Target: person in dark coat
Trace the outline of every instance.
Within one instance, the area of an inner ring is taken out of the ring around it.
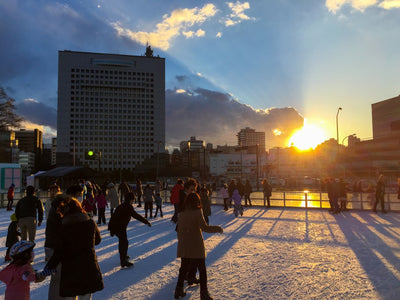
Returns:
[[[130,192],[125,195],[125,200],[122,204],[118,206],[113,214],[110,219],[108,226],[108,230],[110,231],[110,235],[112,236],[116,235],[119,240],[119,250],[121,267],[129,267],[133,265],[133,263],[128,261],[128,254],[127,256],[128,244],[127,234],[126,230],[131,218],[132,217],[141,222],[151,227],[151,223],[145,218],[136,212],[133,207],[133,203],[135,196],[133,192]]]
[[[229,201],[229,206],[231,209],[232,205],[232,199],[233,191],[237,188],[236,185],[236,184],[235,180],[231,180],[231,182],[230,182],[228,187]]]
[[[18,201],[15,209],[15,213],[17,218],[21,233],[21,240],[27,240],[29,235],[29,241],[34,242],[35,240],[37,226],[40,227],[43,219],[43,207],[42,203],[35,195],[35,188],[32,186],[28,186],[26,189],[26,197],[25,197]]]
[[[246,208],[248,204],[246,203],[249,203],[249,206],[252,206],[251,199],[250,200],[250,195],[252,192],[252,187],[248,179],[247,179],[245,184],[244,187],[244,194],[245,202],[245,206]]]
[[[376,195],[376,200],[373,207],[373,210],[376,214],[377,212],[377,206],[379,202],[380,202],[382,213],[387,213],[387,212],[384,207],[385,186],[384,178],[385,177],[381,174],[379,178],[377,183],[375,197]]]
[[[11,261],[11,258],[9,254],[11,248],[15,243],[19,241],[19,237],[21,234],[19,231],[18,222],[15,213],[10,216],[11,221],[8,227],[6,242],[7,252],[6,250],[5,262],[7,262]]]
[[[272,186],[268,183],[267,179],[264,179],[262,183],[263,187],[264,201],[264,205],[266,200],[267,202],[267,207],[270,207],[270,198],[272,194]]]
[[[61,194],[57,194],[51,203],[49,212],[46,224],[45,237],[45,261],[49,261],[54,253],[55,249],[62,247],[61,233],[62,223],[62,217],[58,212],[58,208],[60,205],[64,205],[64,201],[68,201],[68,196]],[[61,262],[56,267],[56,272],[51,275],[48,294],[48,299],[53,300],[64,299],[59,295],[61,276]]]
[[[63,297],[71,297],[82,296],[90,298],[91,294],[104,288],[101,270],[98,264],[94,246],[100,244],[101,238],[100,233],[96,224],[85,212],[78,200],[71,197],[67,197],[62,204],[59,205],[57,211],[63,219],[60,234],[60,245],[55,249],[54,253],[46,265],[45,270],[55,270],[57,266],[61,261],[61,275],[59,295]]]
[[[199,196],[200,196],[203,212],[203,216],[208,226],[209,223],[209,216],[211,216],[211,204],[210,200],[209,191],[206,186],[206,184],[203,184],[200,190]]]

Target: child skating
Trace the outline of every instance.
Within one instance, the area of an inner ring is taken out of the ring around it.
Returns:
[[[235,217],[238,217],[239,213],[242,217],[243,215],[243,208],[241,204],[241,197],[238,190],[236,188],[233,192],[232,197],[233,202],[234,200],[234,213]]]
[[[43,271],[39,273],[35,272],[31,264],[33,260],[33,249],[36,244],[30,241],[22,240],[13,245],[10,250],[10,255],[12,259],[12,262],[0,272],[0,280],[6,283],[5,300],[30,300],[30,282],[40,282],[44,280],[46,276],[51,274],[50,270]]]

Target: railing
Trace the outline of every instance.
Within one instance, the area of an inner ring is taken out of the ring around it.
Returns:
[[[277,191],[272,193],[270,200],[271,206],[280,207],[292,207],[315,208],[321,208],[326,209],[330,207],[327,192],[288,191]],[[349,192],[347,195],[347,209],[364,210],[371,210],[375,201],[375,193],[355,193]],[[385,193],[385,209],[392,211],[400,212],[400,202],[397,193]],[[253,192],[250,196],[252,205],[257,206],[267,206],[262,192]],[[214,191],[211,198],[211,203],[217,205],[223,205],[223,200],[218,191]],[[40,191],[37,196],[44,203],[49,197],[49,193],[46,191]],[[0,208],[3,208],[7,206],[7,194],[0,194]],[[165,203],[169,203],[170,195],[169,190],[160,192]],[[23,193],[15,193],[14,202],[14,206],[24,195]],[[244,204],[244,197],[241,202]],[[380,205],[378,205],[377,209],[380,209]]]

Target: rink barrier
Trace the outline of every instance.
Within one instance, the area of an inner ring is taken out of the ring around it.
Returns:
[[[330,208],[328,196],[326,192],[310,191],[273,191],[270,200],[271,206],[278,207],[294,207],[313,208],[326,209]],[[347,209],[354,210],[371,210],[375,201],[375,193],[355,193],[349,192],[347,195]],[[385,209],[391,211],[400,212],[400,202],[397,193],[385,193]],[[266,206],[266,199],[264,199],[262,192],[252,192],[250,198],[253,206]],[[211,198],[211,204],[216,205],[223,205],[223,201],[219,191],[213,191]],[[44,204],[49,197],[48,191],[40,191],[36,194],[43,204]],[[165,204],[170,204],[170,192],[167,190],[162,190],[161,196]],[[3,192],[0,196],[0,208],[5,208],[7,205],[7,194]],[[15,193],[13,206],[15,206],[18,200],[24,196],[24,193]],[[380,204],[378,204],[377,209],[380,210]],[[244,205],[244,196],[241,203]]]

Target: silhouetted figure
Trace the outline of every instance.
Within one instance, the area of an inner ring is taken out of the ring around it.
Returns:
[[[377,212],[377,207],[379,201],[381,205],[381,207],[382,213],[386,213],[388,212],[384,209],[384,205],[385,187],[384,176],[381,174],[379,178],[377,183],[375,197],[376,195],[376,200],[374,204],[373,210],[376,214]]]

